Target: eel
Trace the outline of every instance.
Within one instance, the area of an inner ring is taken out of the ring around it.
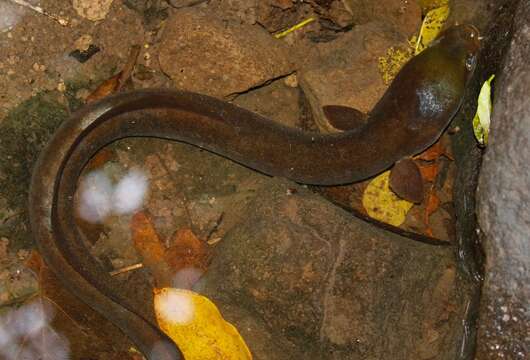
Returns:
[[[208,96],[177,90],[141,90],[112,96],[82,108],[61,125],[39,157],[33,171],[29,199],[29,215],[33,236],[44,259],[66,288],[117,326],[149,360],[183,359],[183,355],[175,344],[157,328],[153,320],[143,313],[133,296],[127,295],[119,281],[109,276],[103,267],[90,255],[75,224],[74,196],[81,171],[92,156],[105,145],[125,137],[154,137],[185,142],[205,149],[268,175],[284,177],[300,183],[323,185],[345,184],[362,180],[386,170],[399,160],[421,152],[438,139],[460,107],[466,87],[473,73],[480,46],[477,29],[471,25],[457,25],[446,30],[425,50],[405,64],[369,115],[365,125],[353,130],[332,134],[317,134],[282,126],[271,120],[226,102]]]

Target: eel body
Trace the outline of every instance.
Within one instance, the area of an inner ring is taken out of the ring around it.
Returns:
[[[69,290],[120,328],[150,360],[182,359],[181,351],[142,312],[133,297],[127,295],[118,281],[110,277],[98,262],[90,256],[75,223],[73,200],[79,176],[86,163],[99,149],[118,139],[135,136],[164,138],[188,143],[208,150],[266,174],[288,178],[301,183],[324,185],[351,183],[368,178],[388,168],[398,160],[421,152],[437,140],[459,108],[468,81],[472,74],[479,47],[478,31],[468,24],[448,28],[429,48],[406,63],[369,115],[367,123],[358,129],[336,134],[316,134],[285,127],[256,114],[220,100],[190,92],[161,90],[144,90],[116,95],[82,108],[60,127],[38,159],[32,177],[29,206],[31,226],[34,238],[47,264]]]

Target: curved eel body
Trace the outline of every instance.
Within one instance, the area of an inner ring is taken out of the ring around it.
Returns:
[[[367,124],[358,129],[338,134],[316,134],[285,127],[256,114],[211,97],[187,92],[163,90],[146,90],[116,95],[85,107],[63,123],[40,156],[33,173],[30,194],[30,218],[33,235],[47,264],[69,290],[120,328],[150,360],[182,359],[180,351],[156,326],[152,320],[147,320],[133,296],[128,295],[119,282],[109,276],[99,263],[89,255],[75,224],[73,200],[79,176],[86,163],[99,149],[118,139],[135,136],[154,137],[180,141],[203,148],[269,175],[285,177],[301,183],[328,185],[351,183],[370,177],[388,168],[399,159],[419,153],[437,140],[459,108],[468,81],[472,73],[478,49],[478,33],[474,27],[463,25],[449,28],[428,48],[405,65],[370,114]]]

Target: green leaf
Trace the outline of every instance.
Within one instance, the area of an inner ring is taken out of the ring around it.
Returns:
[[[473,126],[474,134],[478,142],[482,145],[487,145],[490,126],[490,120],[492,108],[491,91],[491,83],[495,76],[494,74],[487,79],[482,86],[479,94],[478,101],[477,111],[473,119]]]

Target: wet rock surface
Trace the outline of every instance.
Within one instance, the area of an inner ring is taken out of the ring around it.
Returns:
[[[489,145],[485,153],[478,190],[478,218],[482,234],[481,238],[486,258],[485,269],[485,278],[479,323],[478,349],[477,358],[484,359],[526,359],[530,352],[530,245],[529,241],[530,227],[530,196],[528,190],[530,186],[530,172],[527,167],[530,156],[530,102],[528,96],[530,89],[530,67],[527,62],[530,55],[530,3],[521,0],[515,14],[513,29],[513,37],[495,85],[495,99]]]
[[[270,179],[267,185],[257,191],[241,222],[227,233],[216,251],[216,255],[202,284],[204,292],[223,308],[240,307],[265,324],[266,337],[273,336],[273,347],[260,345],[261,332],[248,331],[244,327],[240,329],[257,358],[265,358],[284,342],[288,352],[293,345],[304,359],[354,359],[365,358],[394,359],[427,358],[452,359],[456,358],[458,339],[461,335],[459,322],[464,312],[465,296],[458,290],[459,282],[451,248],[427,245],[398,236],[367,224],[305,189],[288,182]]]
[[[160,48],[159,60],[162,69],[174,82],[176,87],[214,96],[227,97],[261,85],[268,81],[288,74],[294,71],[294,66],[289,60],[288,50],[283,43],[277,41],[260,27],[242,24],[226,24],[212,13],[193,8],[176,11],[169,20],[166,26]]]

